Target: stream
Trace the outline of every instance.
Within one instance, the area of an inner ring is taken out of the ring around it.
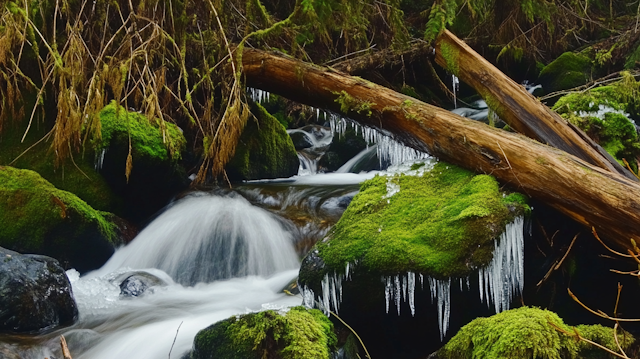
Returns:
[[[172,202],[128,245],[118,249],[103,267],[82,276],[74,269],[67,271],[79,309],[79,319],[74,325],[38,336],[0,336],[0,357],[34,359],[61,358],[59,335],[64,335],[74,359],[129,358],[181,358],[190,351],[195,336],[199,330],[234,315],[269,309],[284,310],[288,307],[303,304],[302,296],[285,294],[283,290],[296,280],[301,258],[337,221],[357,191],[361,182],[374,176],[377,171],[355,173],[361,160],[371,160],[372,156],[379,156],[380,162],[393,163],[427,158],[426,154],[407,148],[388,138],[360,128],[360,134],[373,144],[334,173],[317,173],[317,161],[335,133],[342,135],[347,125],[343,119],[333,118],[330,127],[315,129],[323,137],[299,157],[303,158],[298,176],[284,179],[252,181],[229,190],[193,191]],[[132,276],[142,278],[151,285],[139,289],[138,296],[122,296],[120,283]]]

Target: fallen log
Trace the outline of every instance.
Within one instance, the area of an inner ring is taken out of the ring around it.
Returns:
[[[516,131],[538,141],[560,149],[604,169],[619,173],[632,180],[637,181],[636,177],[623,167],[608,153],[579,129],[573,126],[540,102],[520,85],[516,83],[449,31],[445,30],[437,37],[435,45],[435,62],[458,77],[476,90],[503,121]]]
[[[602,169],[563,151],[540,143],[519,134],[515,134],[461,117],[443,109],[432,106],[357,77],[349,76],[334,70],[294,60],[283,55],[256,50],[245,50],[242,57],[243,71],[247,85],[281,95],[295,101],[343,114],[367,126],[373,127],[416,149],[428,152],[441,159],[480,173],[492,174],[502,182],[550,205],[582,224],[595,227],[599,234],[622,247],[630,247],[629,237],[640,242],[640,185],[618,174]]]

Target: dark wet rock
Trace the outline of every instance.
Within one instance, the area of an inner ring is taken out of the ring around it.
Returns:
[[[296,150],[299,150],[312,147],[314,142],[310,139],[308,134],[304,132],[300,131],[291,131],[289,134],[293,142],[294,146]]]
[[[116,278],[116,282],[122,281],[119,286],[121,290],[120,295],[126,297],[137,297],[147,292],[150,288],[158,286],[165,286],[166,282],[150,273],[139,271],[140,272],[128,273]]]
[[[348,128],[343,135],[335,134],[331,144],[323,157],[318,164],[324,171],[335,171],[367,147],[366,141],[359,135],[357,135],[354,129]]]
[[[56,259],[39,255],[24,255],[0,247],[0,331],[5,332],[23,333],[28,332],[32,333],[39,332],[61,326],[73,324],[78,316],[78,310],[73,296],[70,281]]]

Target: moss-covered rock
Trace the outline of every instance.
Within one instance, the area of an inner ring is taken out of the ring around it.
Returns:
[[[241,136],[234,156],[225,168],[229,179],[236,181],[271,178],[278,178],[289,177],[298,173],[299,161],[293,143],[282,124],[259,104],[255,103],[251,107],[251,112],[255,115],[255,120],[249,120]]]
[[[57,188],[74,193],[93,208],[120,214],[122,200],[115,195],[105,180],[95,169],[95,153],[91,148],[81,153],[75,153],[73,159],[66,160],[63,164],[56,166],[55,161],[55,154],[51,148],[51,140],[39,141],[51,130],[45,123],[34,123],[27,134],[24,141],[21,141],[27,125],[27,121],[5,125],[0,136],[0,165],[32,170],[38,173]]]
[[[565,324],[555,313],[545,310],[536,308],[522,307],[497,314],[488,318],[477,318],[462,328],[437,354],[437,358],[444,359],[527,359],[531,358],[550,359],[587,358],[607,358],[612,357],[603,351],[587,343],[577,341],[573,335],[567,335],[559,330],[569,333],[576,331],[583,337],[605,346],[612,350],[617,351],[612,328],[606,328],[599,325],[583,325],[573,328]],[[618,335],[622,346],[625,350],[634,342],[634,338],[628,333],[620,331]]]
[[[192,359],[244,359],[257,358],[315,359],[330,358],[330,354],[336,345],[337,340],[333,330],[333,324],[318,310],[308,310],[303,307],[293,307],[285,315],[271,310],[231,317],[200,331],[195,337],[193,350],[191,354]]]
[[[357,268],[384,275],[392,275],[411,271],[437,278],[468,275],[472,270],[490,263],[494,247],[494,241],[504,230],[507,224],[528,210],[523,196],[518,194],[507,195],[501,191],[495,179],[487,175],[478,175],[447,163],[439,162],[421,175],[408,175],[378,176],[363,183],[360,190],[330,234],[322,242],[317,244],[317,255],[325,262],[323,271],[343,271],[347,263],[358,263]],[[314,271],[306,271],[304,264],[300,274],[300,282],[311,280],[310,276],[325,275]],[[400,190],[393,195],[394,188]]]
[[[100,266],[110,257],[114,250],[114,243],[117,239],[117,226],[112,222],[110,213],[95,210],[85,202],[73,194],[56,188],[34,171],[0,166],[0,240],[0,246],[23,253],[34,253],[47,255],[55,258],[64,264],[82,271],[94,269]]]
[[[592,69],[592,62],[590,58],[580,53],[566,52],[544,67],[540,72],[539,79],[539,83],[543,86],[543,90],[548,93],[552,92],[576,87],[584,84],[590,80]]]
[[[624,166],[622,159],[627,159],[633,166],[636,162],[631,160],[640,154],[640,145],[635,124],[628,118],[634,114],[638,114],[633,96],[634,89],[629,87],[638,87],[632,78],[632,83],[618,83],[593,89],[588,91],[569,94],[562,97],[558,100],[553,109],[566,119],[583,130]]]
[[[123,216],[128,219],[139,222],[144,220],[167,204],[174,195],[186,187],[187,181],[179,162],[186,145],[186,141],[180,128],[173,124],[159,119],[149,119],[139,113],[128,111],[112,102],[99,113],[101,136],[94,139],[93,145],[98,155],[99,170],[115,193],[123,198],[124,202]],[[126,171],[130,144],[131,146],[132,165],[129,178],[127,180]]]

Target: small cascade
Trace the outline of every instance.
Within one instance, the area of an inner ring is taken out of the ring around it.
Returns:
[[[377,155],[377,145],[373,145],[363,150],[357,155],[348,161],[338,169],[334,172],[339,173],[356,173],[360,172],[358,168],[361,168],[361,163],[366,162],[373,159],[373,156]]]
[[[514,294],[522,292],[524,284],[524,217],[518,217],[511,223],[507,225],[505,231],[495,243],[495,248],[492,260],[488,266],[479,270],[479,279],[480,297],[481,301],[485,301],[490,308],[492,302],[497,314],[508,309]]]
[[[298,175],[301,176],[313,175],[317,173],[317,163],[329,147],[333,138],[333,132],[321,126],[308,125],[300,129],[291,129],[286,132],[293,138],[297,136],[302,136],[305,147],[298,150],[298,157],[300,161],[300,166],[298,171]]]
[[[91,275],[98,276],[113,272],[123,267],[140,268],[157,268],[166,272],[178,283],[189,285],[221,279],[254,275],[266,276],[297,267],[298,259],[293,247],[291,234],[286,231],[274,215],[263,209],[252,205],[240,195],[222,196],[200,193],[189,196],[174,203],[152,223],[147,227],[127,246],[120,248],[102,268]]]

